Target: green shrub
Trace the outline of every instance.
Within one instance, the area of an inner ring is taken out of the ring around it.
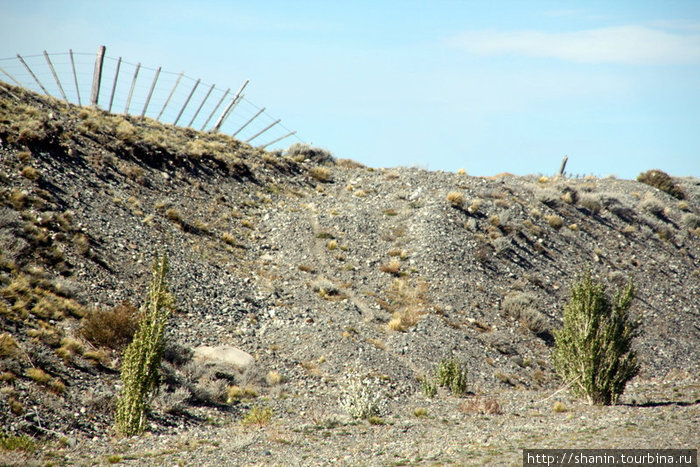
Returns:
[[[454,394],[461,395],[467,392],[466,384],[467,368],[457,360],[453,358],[447,359],[446,358],[441,360],[434,377],[435,384],[439,386],[449,388]]]
[[[637,180],[639,182],[644,183],[665,192],[678,199],[685,199],[685,194],[682,189],[678,186],[668,174],[660,170],[655,169],[644,172],[638,175]]]
[[[167,265],[167,257],[164,253],[162,258],[155,257],[150,288],[146,303],[141,307],[139,326],[133,340],[124,352],[121,370],[123,389],[117,401],[115,417],[115,427],[120,434],[129,436],[141,433],[145,428],[145,414],[150,394],[157,388],[161,361],[164,348],[164,334],[166,322],[173,308],[173,298],[169,292],[166,281]]]
[[[36,442],[30,437],[26,435],[16,436],[0,432],[0,451],[17,451],[34,452],[37,448]]]
[[[632,340],[638,335],[639,322],[631,319],[628,311],[634,296],[634,288],[631,282],[622,290],[618,291],[612,300],[607,296],[605,286],[592,278],[589,270],[572,287],[570,300],[564,307],[562,328],[554,332],[555,346],[552,355],[555,368],[564,381],[570,384],[575,395],[586,397],[591,404],[608,405],[615,403],[624,390],[626,383],[638,373],[639,367],[635,351],[631,349]]]

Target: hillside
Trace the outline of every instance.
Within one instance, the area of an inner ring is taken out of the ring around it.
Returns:
[[[489,178],[408,168],[379,169],[332,157],[324,150],[297,146],[284,153],[267,153],[231,138],[73,106],[3,84],[0,88],[0,384],[0,416],[6,435],[31,434],[41,446],[36,452],[15,451],[0,454],[30,462],[87,463],[95,456],[119,455],[124,461],[220,465],[227,454],[231,463],[314,464],[336,459],[344,463],[519,462],[521,447],[623,446],[697,447],[700,357],[700,179],[676,176],[677,196],[631,180],[505,175]],[[552,330],[558,327],[573,279],[588,267],[613,290],[633,279],[638,293],[631,311],[643,322],[637,345],[642,368],[617,407],[594,408],[568,397],[551,366]],[[100,341],[97,330],[111,326],[108,315],[123,329],[146,293],[154,252],[167,251],[170,263],[169,281],[178,307],[170,322],[162,386],[149,419],[157,439],[115,440],[111,431],[113,403],[119,387],[119,355],[125,343],[113,335]],[[452,356],[467,364],[469,394],[460,398],[441,390],[434,400],[422,396],[420,378],[432,373],[439,359]],[[375,425],[349,420],[340,404],[355,378],[369,380],[383,401],[382,423]],[[255,357],[254,367],[236,371],[192,360],[192,349],[202,345],[232,345]],[[272,408],[273,422],[256,428],[238,422],[259,405]],[[483,409],[479,401],[495,401],[500,410]],[[413,416],[416,408],[425,408],[427,416]],[[566,409],[551,410],[556,401]]]

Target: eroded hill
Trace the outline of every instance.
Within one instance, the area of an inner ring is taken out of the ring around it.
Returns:
[[[285,153],[267,153],[230,138],[72,106],[3,84],[0,91],[0,307],[2,316],[0,417],[7,433],[69,440],[109,436],[122,341],[113,336],[102,339],[87,325],[128,327],[131,308],[139,305],[147,287],[154,251],[167,251],[170,261],[170,281],[178,310],[171,320],[162,387],[151,414],[152,432],[171,433],[239,420],[250,408],[262,403],[283,419],[325,426],[343,414],[340,402],[354,378],[371,380],[384,397],[384,417],[401,417],[421,396],[420,378],[430,374],[439,360],[450,355],[467,364],[470,394],[499,401],[502,408],[525,394],[549,395],[562,385],[551,367],[552,330],[561,325],[561,312],[574,277],[588,267],[613,290],[633,279],[638,291],[632,313],[644,323],[637,344],[642,370],[636,381],[680,381],[677,396],[697,415],[700,325],[700,180],[690,177],[672,179],[675,196],[642,182],[614,179],[499,176],[488,178],[410,168],[377,169],[330,157],[325,151],[300,146]],[[191,361],[191,349],[203,345],[233,345],[255,356],[255,367],[244,371],[213,370]],[[435,405],[453,413],[459,399],[451,406],[443,400]]]

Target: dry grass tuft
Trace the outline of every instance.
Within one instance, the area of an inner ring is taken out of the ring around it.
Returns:
[[[465,202],[464,194],[460,192],[451,192],[447,194],[446,199],[453,207],[457,208],[461,208],[464,206]]]

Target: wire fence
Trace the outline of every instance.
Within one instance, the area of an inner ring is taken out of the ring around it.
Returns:
[[[116,114],[150,117],[162,122],[203,131],[225,133],[261,148],[273,147],[288,138],[293,136],[301,142],[299,137],[266,111],[245,98],[245,90],[249,82],[244,82],[238,89],[230,88],[224,89],[180,73],[145,66],[105,55],[106,48],[102,45],[97,54],[68,52],[50,54],[45,51],[41,54],[0,59],[0,80],[82,106],[95,106]]]

